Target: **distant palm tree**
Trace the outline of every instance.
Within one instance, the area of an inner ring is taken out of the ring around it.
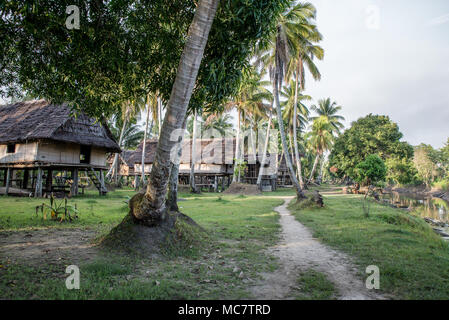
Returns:
[[[316,9],[312,4],[298,2],[291,9],[281,15],[277,27],[277,31],[271,42],[270,48],[258,48],[261,57],[255,62],[259,65],[261,64],[268,66],[273,86],[273,92],[283,152],[285,156],[287,167],[290,173],[290,177],[297,192],[298,199],[305,198],[295,173],[289,153],[287,143],[282,116],[282,111],[280,103],[279,94],[284,78],[288,73],[288,67],[291,61],[296,55],[295,48],[301,40],[301,35],[306,39],[308,34],[314,31],[313,24],[309,21],[315,17]]]
[[[322,116],[326,117],[333,128],[332,133],[335,134],[339,134],[344,127],[345,126],[341,123],[346,119],[342,116],[337,114],[343,109],[337,103],[332,101],[331,98],[321,99],[318,102],[318,106],[314,105],[310,108],[318,114],[318,117],[313,117],[310,119],[314,120]]]
[[[326,116],[320,116],[315,119],[312,126],[312,130],[307,135],[310,144],[316,154],[315,159],[308,183],[310,184],[315,174],[319,159],[325,152],[331,148],[334,138],[333,133],[334,127]]]
[[[218,114],[220,113],[214,113],[207,116],[205,122],[204,126],[204,130],[208,130],[212,129],[217,131],[224,137],[228,134],[233,132],[233,129],[232,118],[230,114],[224,113]]]

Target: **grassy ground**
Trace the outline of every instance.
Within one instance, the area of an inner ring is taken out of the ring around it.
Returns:
[[[360,196],[324,192],[325,209],[305,209],[299,210],[294,203],[290,207],[297,220],[311,229],[316,237],[330,246],[341,250],[352,256],[360,268],[360,275],[366,277],[365,270],[368,265],[377,265],[380,269],[380,275],[381,291],[397,298],[408,299],[449,299],[449,245],[433,232],[429,226],[420,218],[412,216],[406,212],[381,205],[372,203],[370,217],[366,218],[363,213],[361,200]]]
[[[198,196],[179,194],[182,199],[180,203],[181,211],[189,215],[207,231],[207,240],[199,247],[175,256],[166,256],[160,255],[143,259],[139,257],[118,255],[110,252],[99,252],[94,259],[80,263],[81,289],[68,291],[65,286],[65,267],[71,263],[67,260],[47,261],[44,253],[41,266],[0,256],[0,299],[230,299],[249,298],[248,287],[257,280],[259,272],[267,272],[276,270],[276,260],[264,254],[264,249],[276,243],[279,236],[278,216],[272,209],[283,201],[266,197],[224,196],[217,194],[205,194]],[[72,223],[62,223],[45,221],[35,215],[35,208],[43,200],[4,197],[0,197],[0,237],[5,237],[18,232],[26,237],[29,233],[45,231],[56,234],[71,229],[88,230],[103,234],[119,223],[127,213],[127,202],[134,193],[129,190],[118,190],[102,198],[93,193],[71,200],[71,204],[76,203],[80,212],[80,218]],[[51,250],[56,244],[50,244]]]

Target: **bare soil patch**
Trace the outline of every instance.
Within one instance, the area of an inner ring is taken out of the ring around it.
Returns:
[[[39,267],[47,265],[72,264],[76,264],[93,260],[99,254],[99,250],[94,243],[96,232],[92,230],[80,229],[59,229],[50,228],[46,229],[25,231],[4,231],[0,232],[0,262],[18,263],[26,265]]]

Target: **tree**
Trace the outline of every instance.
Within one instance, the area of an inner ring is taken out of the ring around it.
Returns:
[[[324,116],[319,116],[321,117],[315,119],[313,123],[311,132],[306,135],[310,139],[310,143],[316,155],[315,159],[310,176],[308,180],[309,185],[313,180],[320,157],[324,154],[325,151],[329,150],[332,145],[333,141],[333,137],[332,133],[333,131],[333,127],[328,118]]]
[[[292,7],[281,15],[277,27],[277,31],[271,42],[271,48],[261,55],[260,61],[269,67],[273,88],[273,93],[283,151],[292,182],[296,189],[298,199],[304,198],[302,190],[295,173],[288,149],[282,116],[282,112],[280,103],[279,94],[284,78],[288,73],[288,66],[294,55],[294,42],[299,40],[299,35],[307,33],[307,27],[311,26],[310,19],[314,16],[315,8],[309,3],[297,3]],[[259,52],[264,52],[262,45]]]
[[[164,205],[170,166],[170,149],[173,145],[169,136],[172,131],[180,128],[188,107],[193,110],[202,107],[208,112],[220,107],[229,97],[235,94],[243,73],[250,63],[249,58],[253,53],[256,43],[264,43],[274,30],[277,18],[291,1],[285,0],[266,1],[250,0],[222,1],[212,28],[212,21],[218,6],[218,1],[204,0],[197,2],[191,0],[121,1],[104,2],[96,0],[86,1],[82,7],[81,30],[67,30],[64,25],[64,14],[68,1],[41,0],[37,10],[31,1],[9,1],[6,7],[0,7],[0,13],[5,19],[0,46],[2,76],[0,86],[3,93],[11,93],[16,87],[57,102],[69,101],[74,107],[99,117],[115,113],[119,105],[128,99],[159,90],[160,96],[167,108],[151,177],[152,181],[138,210],[133,210],[134,221],[147,225],[153,225],[163,221],[165,211]]]
[[[317,113],[319,117],[324,116],[328,119],[333,128],[333,134],[339,134],[341,130],[344,126],[341,121],[343,121],[346,119],[342,116],[337,114],[343,109],[337,103],[330,100],[332,99],[328,98],[326,99],[320,99],[318,102],[318,106],[316,105],[311,106],[311,109]],[[316,119],[317,117],[311,117],[312,120]]]
[[[191,140],[192,147],[191,152],[191,158],[190,179],[190,184],[191,192],[194,193],[199,193],[199,191],[196,187],[195,178],[195,170],[197,150],[196,147],[198,132],[198,115],[196,109],[193,116],[193,130]],[[200,151],[202,147],[200,143]]]
[[[366,159],[369,155],[376,154],[384,161],[393,157],[409,159],[413,158],[413,147],[407,143],[401,141],[403,135],[399,130],[398,125],[390,120],[388,116],[374,115],[371,114],[363,118],[358,119],[356,122],[352,123],[351,127],[338,137],[336,139],[329,158],[330,166],[338,169],[337,175],[341,178],[347,177],[355,179],[355,169],[358,164]]]
[[[418,173],[416,169],[412,160],[410,159],[393,157],[386,160],[386,165],[388,174],[387,175],[387,181],[391,182],[395,184],[404,185],[415,184],[417,181],[417,175]]]
[[[422,144],[415,148],[413,162],[418,172],[418,176],[420,177],[427,187],[430,187],[434,181],[436,174],[437,174],[436,153],[432,146],[428,145]]]
[[[360,183],[367,186],[380,182],[385,180],[387,171],[387,169],[384,162],[378,155],[374,154],[375,155],[370,155],[363,161],[356,166],[356,180]]]
[[[284,86],[283,92],[281,93],[283,97],[288,99],[281,104],[284,108],[284,120],[286,120],[290,128],[290,141],[293,145],[293,150],[291,150],[294,155],[294,159],[295,159],[298,178],[301,188],[304,188],[304,180],[302,174],[302,168],[300,156],[299,157],[298,141],[297,137],[301,130],[305,128],[309,118],[309,109],[301,102],[312,100],[311,96],[304,95],[298,91],[298,85],[296,81],[291,81],[289,86]]]

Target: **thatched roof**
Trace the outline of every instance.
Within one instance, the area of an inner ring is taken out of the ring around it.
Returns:
[[[63,105],[57,105],[51,104],[44,100],[37,100],[0,106],[0,143],[4,144],[9,143],[17,143],[43,139],[104,148],[112,152],[121,152],[106,124],[101,125],[93,119],[81,113],[76,117],[72,116],[70,107]]]
[[[197,163],[210,164],[232,164],[235,157],[235,139],[196,139],[196,157]],[[158,140],[150,140],[146,142],[145,157],[145,164],[152,164],[154,161]],[[186,164],[192,163],[191,162],[192,139],[184,139],[182,146],[182,150],[181,163]],[[130,161],[134,163],[140,164],[141,162],[143,143],[141,143],[132,156]]]
[[[154,161],[154,159],[157,147],[158,140],[151,139],[146,141],[145,154],[145,163],[148,164],[152,164]],[[139,146],[137,148],[130,156],[128,160],[128,165],[141,164],[142,161],[143,143],[142,141]]]

